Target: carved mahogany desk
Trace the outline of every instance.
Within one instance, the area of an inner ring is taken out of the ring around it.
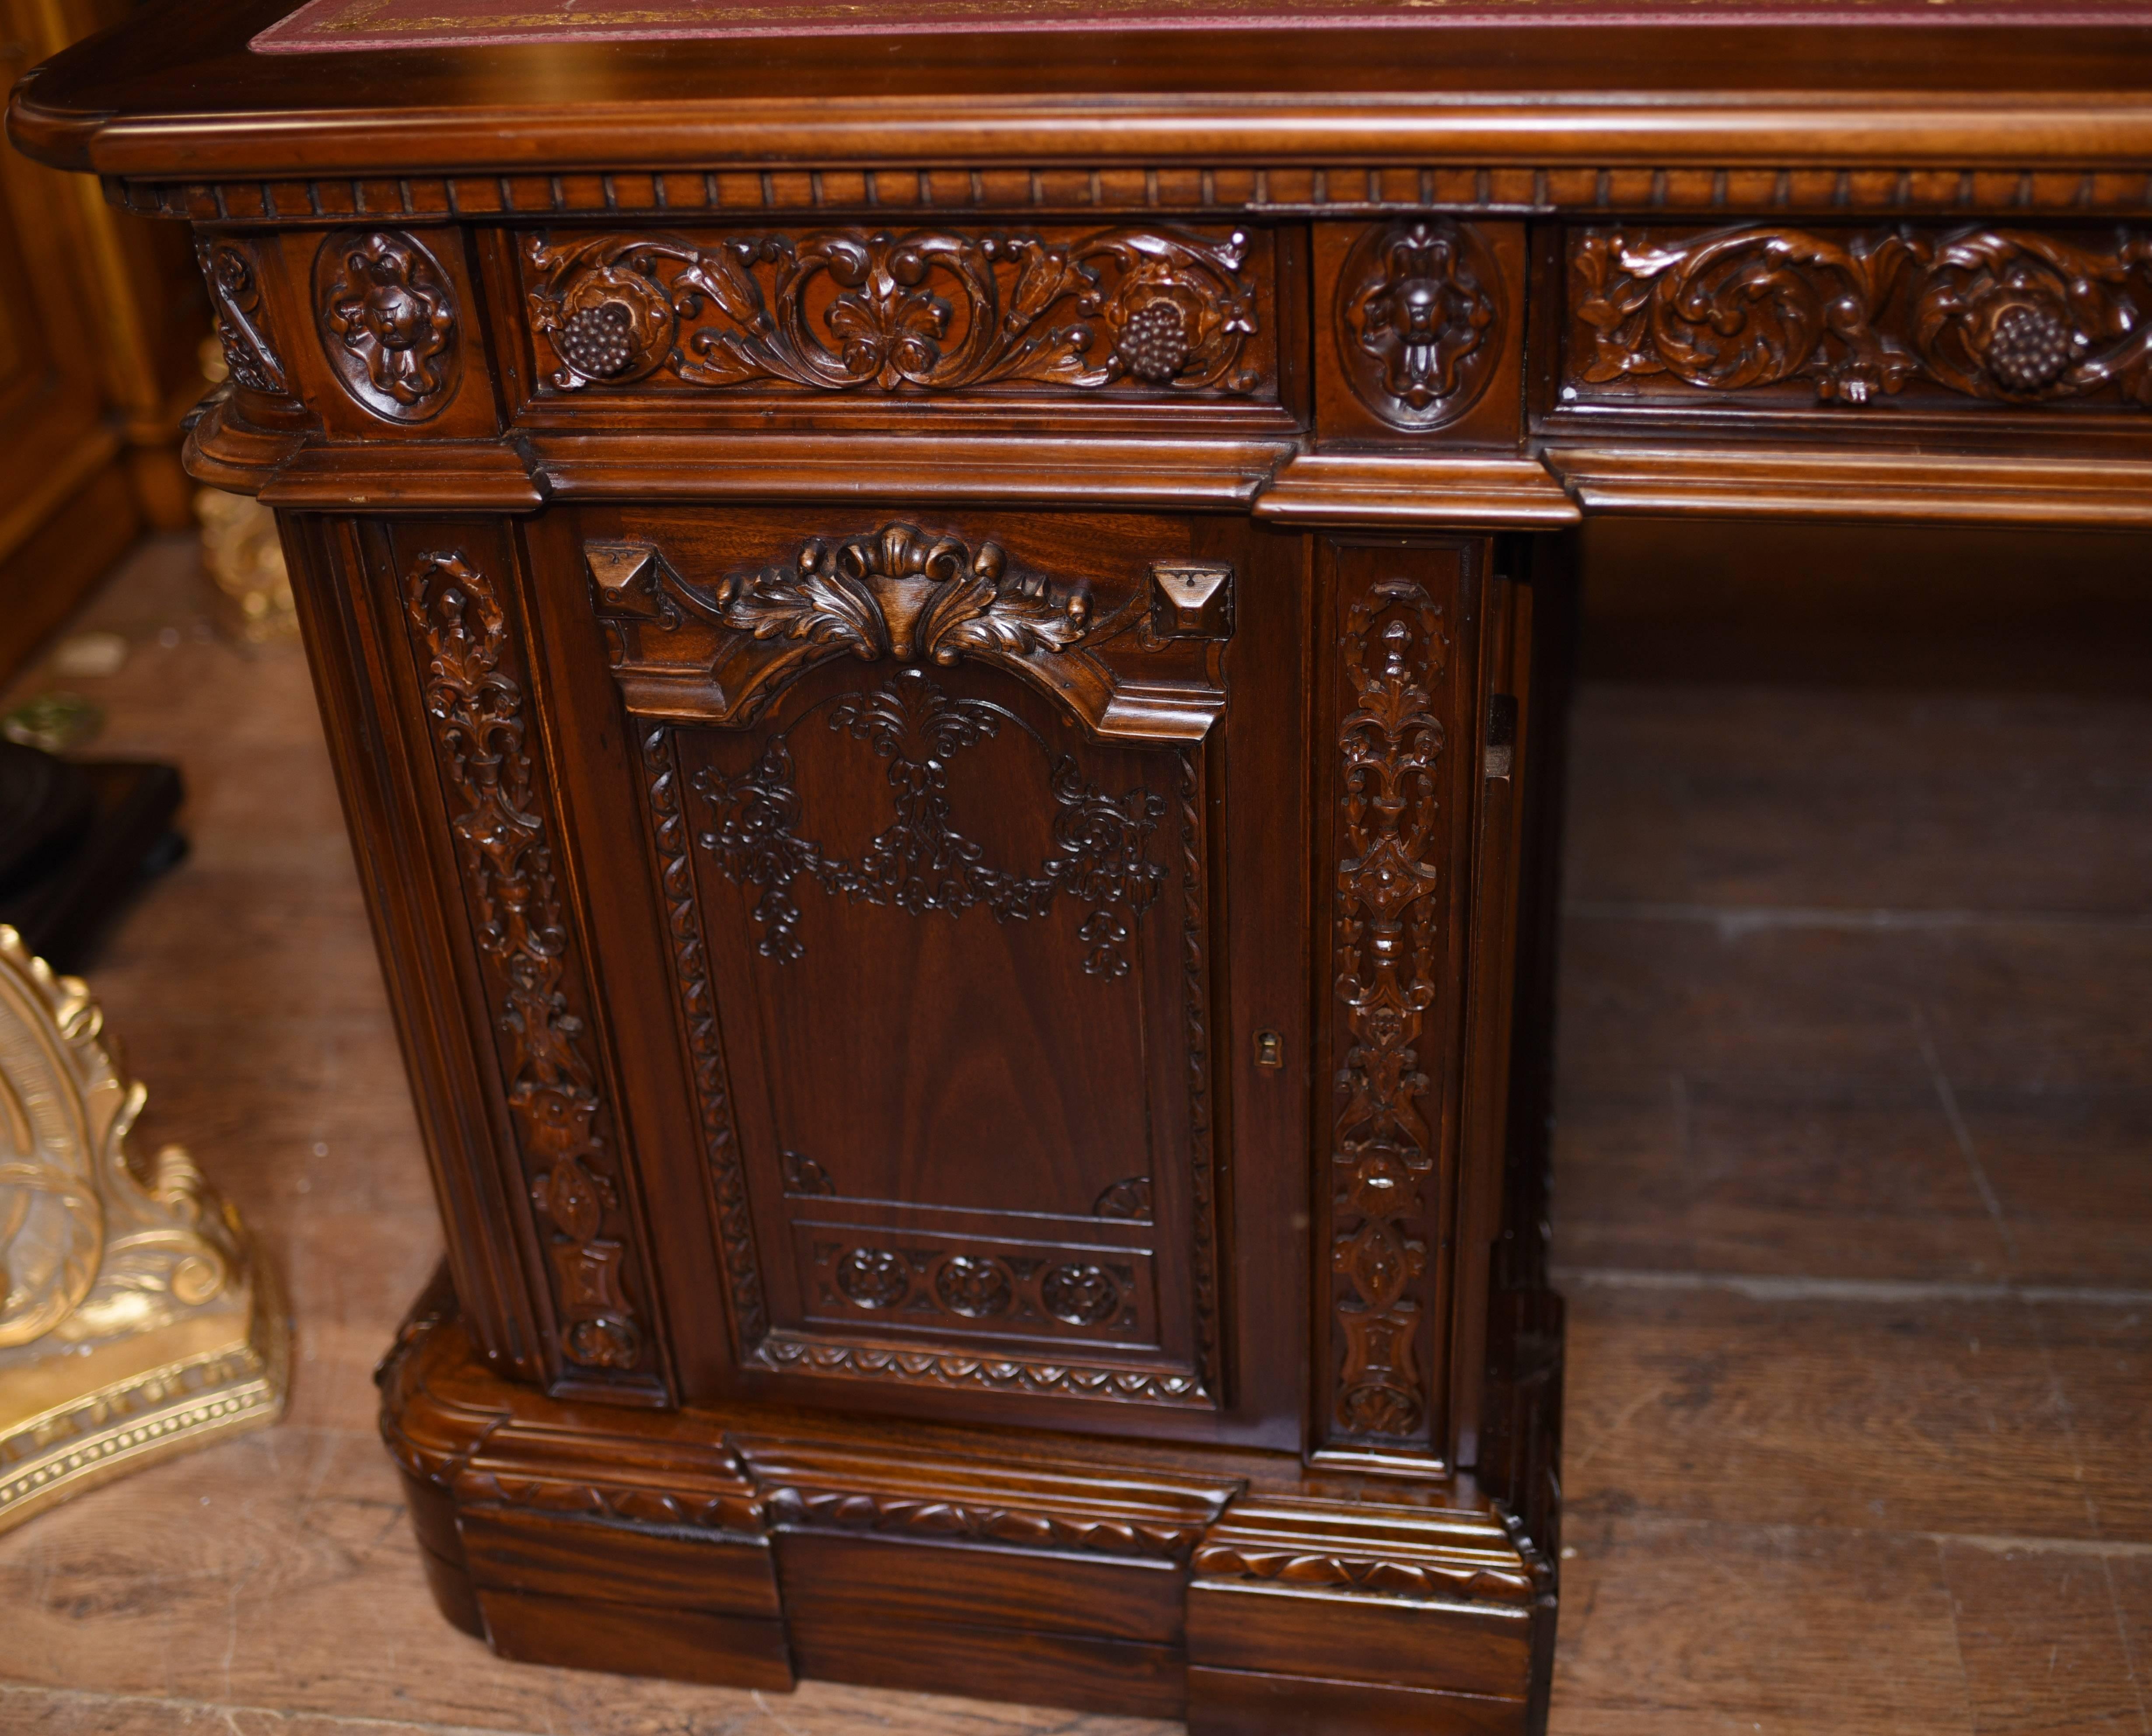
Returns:
[[[159,0],[17,89],[13,137],[134,209],[192,223],[231,369],[192,434],[194,473],[277,506],[449,1234],[449,1266],[383,1368],[383,1419],[441,1607],[506,1656],[777,1688],[807,1674],[1185,1718],[1200,1732],[1530,1731],[1544,1723],[1556,1597],[1561,1307],[1545,1287],[1543,1191],[1552,802],[1573,528],[1587,511],[2101,525],[2152,523],[2152,105],[2144,32],[2126,4],[1600,4],[1224,0],[1030,0],[983,28],[957,0],[525,8],[489,0]]]

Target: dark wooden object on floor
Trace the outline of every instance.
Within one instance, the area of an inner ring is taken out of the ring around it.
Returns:
[[[1198,1731],[1526,1730],[1543,1721],[1555,1605],[1561,1310],[1545,1287],[1542,1178],[1556,723],[1573,526],[1585,510],[2119,525],[2152,521],[2148,374],[2143,33],[2083,27],[1806,28],[1325,29],[799,38],[263,58],[245,46],[282,4],[165,5],[18,89],[10,126],[47,161],[98,171],[121,205],[193,221],[232,376],[193,438],[195,473],[277,505],[449,1233],[449,1272],[383,1370],[384,1415],[444,1608],[507,1655],[776,1688],[811,1674],[1186,1718]]]

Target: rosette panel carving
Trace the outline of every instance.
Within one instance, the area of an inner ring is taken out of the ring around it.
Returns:
[[[567,997],[571,944],[554,865],[551,825],[530,746],[526,698],[509,662],[507,620],[491,581],[457,552],[424,554],[404,578],[404,606],[419,653],[425,708],[431,721],[475,941],[490,975],[507,1101],[530,1179],[530,1197],[544,1220],[563,1354],[585,1368],[629,1373],[645,1363],[646,1343],[626,1282],[631,1252],[615,1229],[625,1218],[605,1134],[606,1114],[581,1021]]]
[[[410,235],[388,231],[350,231],[331,236],[323,244],[315,265],[316,307],[325,354],[340,381],[358,401],[381,417],[405,423],[426,420],[444,409],[452,396],[459,363],[458,320],[453,292],[445,272],[422,243]]]
[[[1368,229],[1348,255],[1338,278],[1337,334],[1347,379],[1361,401],[1386,422],[1404,429],[1433,428],[1454,419],[1478,398],[1500,366],[1503,317],[1501,272],[1471,227],[1436,217]]]
[[[751,231],[703,241],[678,236],[599,235],[556,242],[536,235],[525,243],[530,325],[551,358],[551,383],[563,391],[664,376],[690,386],[723,389],[761,383],[828,392],[893,393],[1030,385],[1092,390],[1116,386],[1246,393],[1260,383],[1246,355],[1258,317],[1242,233],[1213,238],[1178,230],[1120,228],[1059,241],[1030,233],[827,229],[800,236]]]
[[[812,1279],[825,1311],[849,1312],[901,1326],[925,1316],[942,1325],[1019,1335],[1104,1334],[1109,1339],[1130,1339],[1141,1335],[1141,1287],[1134,1265],[1116,1261],[974,1248],[967,1251],[922,1244],[915,1237],[901,1246],[818,1240],[813,1248]]]
[[[2111,387],[2126,404],[2152,404],[2152,238],[2122,233],[2104,249],[2032,231],[1973,228],[1940,233],[1904,226],[1865,234],[1823,234],[1794,229],[1737,229],[1662,241],[1588,230],[1572,241],[1573,382],[1587,386],[1665,375],[1693,387],[1732,392],[1806,380],[1823,401],[1858,405],[1899,393],[1915,383],[1969,397],[2024,405],[2089,396]]]

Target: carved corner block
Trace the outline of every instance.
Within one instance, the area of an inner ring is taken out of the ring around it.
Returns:
[[[1525,260],[1524,225],[1514,223],[1474,223],[1430,216],[1367,224],[1322,223],[1313,226],[1317,345],[1316,429],[1320,439],[1409,446],[1515,447],[1521,435]]]

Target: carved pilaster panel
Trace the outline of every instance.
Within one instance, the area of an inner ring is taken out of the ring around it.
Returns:
[[[654,1353],[638,1298],[642,1289],[623,1191],[619,1147],[579,1008],[589,999],[554,860],[558,827],[535,753],[522,665],[496,580],[458,549],[422,553],[401,578],[401,596],[445,798],[472,934],[490,993],[503,1088],[548,1265],[561,1357],[583,1374],[647,1384],[654,1378]]]
[[[871,400],[903,395],[1086,393],[1139,398],[1275,397],[1276,372],[1269,324],[1268,241],[1239,230],[1200,231],[1160,226],[1091,231],[834,227],[797,234],[769,231],[529,235],[522,240],[525,299],[541,377],[548,390],[860,394]]]
[[[1896,226],[1865,230],[1747,226],[1694,233],[1596,228],[1575,231],[1569,241],[1571,331],[1563,400],[1647,401],[1660,408],[1722,393],[1764,408],[1987,405],[2144,409],[2152,397],[2152,234],[2063,235],[2007,228]]]
[[[1444,1252],[1453,1177],[1453,1059],[1460,955],[1458,918],[1464,816],[1459,766],[1473,751],[1464,728],[1471,679],[1457,552],[1344,548],[1337,551],[1337,666],[1329,747],[1332,901],[1329,1023],[1332,1064],[1327,1155],[1322,1182],[1321,1251],[1327,1268],[1327,1353],[1321,1373],[1319,1439],[1328,1449],[1425,1455],[1440,1451],[1443,1320],[1449,1262]]]

